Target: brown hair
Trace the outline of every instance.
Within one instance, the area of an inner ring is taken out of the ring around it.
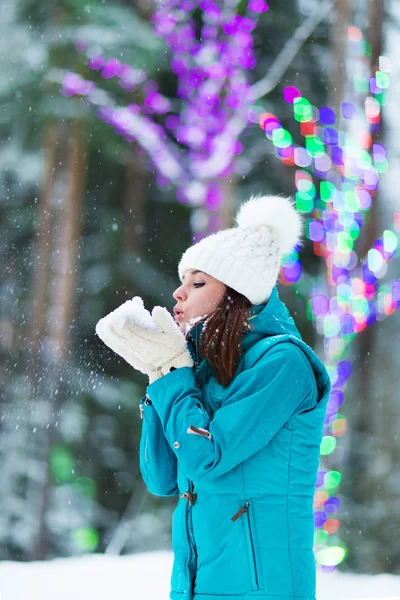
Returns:
[[[248,321],[249,309],[252,305],[246,297],[226,285],[226,291],[217,308],[206,317],[201,334],[200,343],[201,353],[213,367],[217,381],[225,387],[229,384],[234,376],[242,354],[241,344],[244,333],[252,328]]]

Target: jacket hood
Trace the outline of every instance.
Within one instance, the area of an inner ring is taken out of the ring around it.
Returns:
[[[318,388],[318,398],[327,402],[331,387],[331,381],[325,366],[314,351],[304,342],[296,325],[286,306],[281,300],[276,286],[275,286],[268,301],[263,304],[251,306],[249,310],[249,319],[252,329],[244,334],[242,342],[243,353],[247,351],[261,340],[274,336],[286,336],[288,341],[294,343],[302,349],[306,355],[314,372]],[[204,321],[200,321],[190,328],[188,346],[194,360],[199,364],[204,359],[201,355],[199,342]]]
[[[272,291],[271,295],[267,302],[263,304],[252,306],[249,312],[249,320],[253,329],[243,336],[242,346],[245,351],[261,339],[266,337],[286,334],[295,336],[301,339],[301,336],[286,306],[279,297],[276,285]]]

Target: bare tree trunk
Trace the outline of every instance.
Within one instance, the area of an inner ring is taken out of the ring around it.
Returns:
[[[37,219],[36,242],[34,252],[35,261],[33,279],[33,304],[29,339],[37,352],[39,341],[44,338],[45,328],[45,308],[47,301],[49,266],[49,260],[51,248],[52,223],[53,219],[52,202],[54,183],[54,176],[57,164],[59,127],[54,123],[48,125],[44,141],[45,155],[45,169],[43,191],[40,197],[37,213]]]
[[[236,207],[234,189],[234,176],[230,175],[229,177],[215,179],[214,183],[218,186],[222,199],[220,206],[215,210],[208,212],[208,217],[207,228],[205,235],[211,234],[223,229],[229,228],[233,226],[234,216],[236,211]]]
[[[371,63],[373,76],[378,68],[379,57],[382,53],[382,45],[384,10],[384,0],[369,0],[368,9],[369,20],[368,21],[368,39],[371,45]],[[369,215],[369,219],[362,229],[362,247],[358,251],[359,255],[363,260],[368,251],[373,245],[378,236],[378,232],[381,231],[381,215],[379,209],[379,191],[377,191],[373,200]],[[375,331],[376,327],[367,327],[362,333],[359,338],[359,357],[361,365],[372,350],[374,343]],[[379,129],[371,134],[372,140],[372,144],[377,143],[383,137],[383,123],[381,114],[381,120]],[[369,411],[364,411],[362,414],[366,417]],[[367,385],[366,380],[363,385]]]
[[[32,386],[35,404],[41,405],[40,413],[44,421],[35,438],[35,458],[39,463],[42,471],[39,481],[29,481],[26,494],[29,501],[37,507],[38,517],[37,532],[31,555],[31,559],[45,559],[48,545],[48,533],[45,520],[48,508],[50,487],[50,454],[55,432],[54,423],[64,398],[63,389],[63,366],[69,355],[69,330],[73,315],[76,294],[77,250],[80,234],[80,223],[86,165],[84,149],[84,133],[81,122],[74,122],[68,128],[64,147],[65,165],[57,168],[51,181],[46,177],[42,209],[51,213],[43,220],[47,228],[38,239],[47,245],[40,257],[43,262],[45,255],[50,262],[47,266],[42,262],[37,272],[40,281],[34,281],[33,289],[38,290],[40,284],[44,289],[40,291],[43,305],[36,310],[40,323],[40,338],[35,331],[33,338],[40,349],[36,364],[38,371],[32,375],[35,382]],[[50,152],[48,158],[47,174],[55,169],[51,166],[55,154]]]
[[[218,211],[221,227],[222,229],[231,228],[234,224],[234,217],[236,212],[235,191],[235,186],[234,175],[230,175],[229,178],[219,179],[218,184],[223,196],[223,201]]]
[[[384,0],[369,0],[368,9],[368,40],[371,46],[371,63],[374,75],[378,69],[379,57],[382,53],[383,39]],[[359,256],[363,258],[372,246],[380,231],[381,223],[379,207],[379,190],[373,200],[369,215],[369,222],[363,227],[361,239],[361,246],[358,251]],[[383,121],[381,116],[381,120],[379,130],[372,133],[372,144],[379,142],[383,136]]]
[[[365,489],[363,483],[368,485],[368,474],[369,462],[368,449],[365,445],[370,445],[369,436],[373,436],[374,428],[373,418],[374,414],[371,404],[375,401],[370,392],[370,378],[375,376],[368,366],[369,359],[374,347],[376,331],[376,326],[369,326],[357,337],[357,368],[359,389],[364,389],[363,406],[358,411],[355,426],[355,434],[352,464],[360,480],[360,485],[355,486],[354,492],[355,498],[358,502],[362,502],[365,495]],[[382,38],[384,7],[384,0],[369,0],[369,18],[368,35],[371,45],[371,65],[375,71],[382,49]],[[364,248],[359,251],[360,258],[371,248],[381,226],[380,213],[378,209],[378,192],[372,202],[368,223],[363,228]],[[380,132],[372,133],[373,143],[377,141],[382,133],[381,129]]]
[[[150,20],[151,17],[156,7],[156,0],[133,0],[133,7],[135,12],[141,17],[146,20]]]
[[[124,245],[125,253],[130,254],[142,255],[145,237],[145,208],[148,178],[145,159],[137,152],[135,146],[131,146],[127,153],[127,161],[125,169],[125,176],[123,198],[124,230]]]
[[[80,225],[86,165],[84,146],[82,123],[75,121],[70,127],[67,138],[66,163],[63,185],[65,192],[62,204],[58,206],[59,237],[53,240],[54,263],[51,294],[50,300],[49,339],[51,343],[51,352],[60,360],[67,360],[69,341],[68,329],[72,319],[76,294],[77,264],[77,251],[80,235]]]
[[[46,366],[43,360],[43,344],[46,334],[46,311],[48,296],[50,265],[49,261],[52,251],[52,239],[54,223],[53,198],[57,167],[60,159],[59,139],[60,135],[60,125],[53,122],[48,124],[43,142],[44,150],[44,166],[43,183],[36,215],[36,237],[33,254],[36,261],[33,267],[31,320],[27,334],[28,346],[20,348],[28,377],[26,389],[26,393],[16,397],[12,413],[8,415],[5,424],[6,435],[4,443],[8,449],[2,471],[2,497],[6,499],[2,514],[11,531],[14,527],[24,532],[24,548],[28,548],[28,558],[34,558],[34,528],[32,524],[37,522],[40,512],[40,498],[48,457],[41,454],[41,428],[45,427],[48,417],[51,402],[48,396]],[[15,504],[9,497],[23,500],[26,508],[16,511]],[[21,454],[21,448],[25,448],[25,453]],[[15,542],[10,533],[11,543]]]
[[[348,28],[351,17],[351,0],[338,0],[336,6],[336,22],[333,31],[332,53],[334,62],[331,83],[331,96],[330,105],[335,111],[339,118],[341,105],[344,96],[346,83],[346,67]]]
[[[346,63],[347,53],[347,35],[349,23],[352,17],[351,0],[338,0],[336,4],[335,13],[335,19],[332,34],[332,59],[333,63],[332,68],[333,73],[329,93],[329,104],[335,110],[337,127],[340,131],[341,117],[341,105],[343,101],[345,93],[347,80]],[[332,284],[331,277],[331,267],[325,261],[321,261],[320,266],[320,277],[325,280],[326,288],[326,294],[330,299],[335,293],[335,288]],[[331,180],[337,178],[341,185],[342,180],[339,168],[332,166]],[[322,355],[324,351],[322,338],[317,342],[318,348],[318,352]],[[326,207],[326,212],[331,212],[335,209],[328,204]]]

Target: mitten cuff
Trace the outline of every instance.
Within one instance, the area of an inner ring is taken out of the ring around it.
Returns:
[[[149,380],[149,385],[159,378],[165,375],[170,372],[171,368],[193,367],[194,363],[189,351],[185,348],[184,352],[169,361],[163,365],[159,368],[155,370],[148,372]]]

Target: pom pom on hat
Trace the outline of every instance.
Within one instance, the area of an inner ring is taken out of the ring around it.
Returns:
[[[248,228],[253,228],[265,225],[274,229],[278,234],[280,250],[282,254],[286,254],[290,253],[293,247],[301,242],[301,236],[303,225],[300,215],[292,203],[291,198],[276,196],[253,196],[239,208],[235,221],[239,227]]]

